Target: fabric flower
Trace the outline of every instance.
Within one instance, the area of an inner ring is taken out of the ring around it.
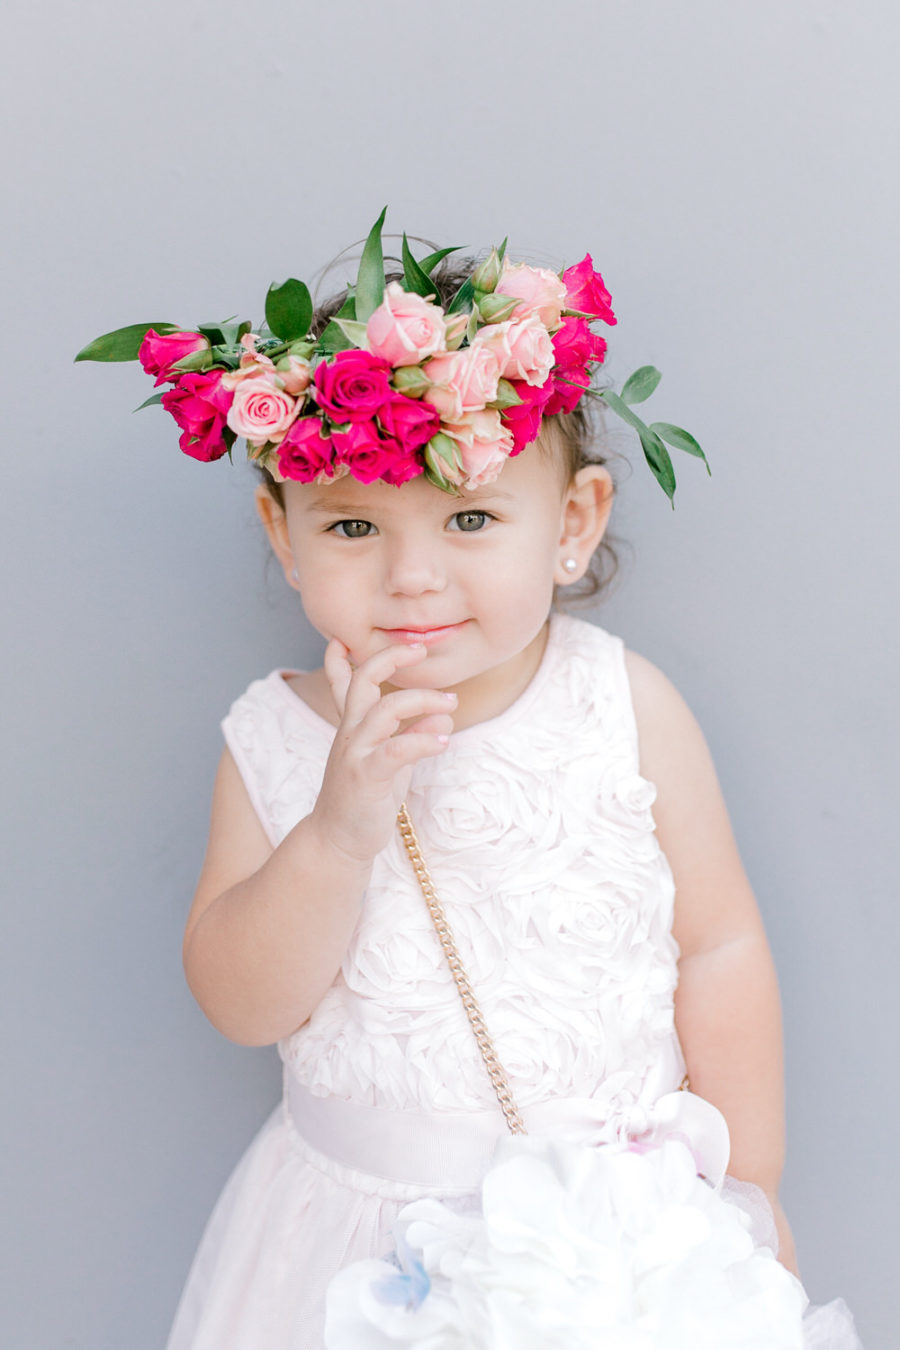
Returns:
[[[258,448],[267,442],[278,443],[300,411],[301,404],[290,395],[278,388],[273,378],[265,375],[241,381],[236,391],[227,418],[229,427],[238,435],[245,437],[250,445]]]
[[[337,424],[369,421],[392,395],[390,384],[391,367],[388,362],[366,351],[353,349],[338,352],[331,361],[320,361],[313,374],[316,404]]]
[[[218,459],[228,451],[223,434],[233,395],[222,386],[219,370],[201,373],[189,373],[182,375],[174,389],[166,391],[162,396],[162,406],[171,414],[182,429],[179,443],[182,450],[196,459],[208,462]]]
[[[183,372],[173,369],[174,363],[190,353],[210,347],[208,339],[199,333],[185,332],[177,332],[169,334],[160,334],[151,328],[147,332],[139,349],[138,358],[145,372],[157,376],[154,382],[155,387],[167,382],[176,382]]]
[[[609,325],[615,325],[617,321],[611,306],[611,296],[604,283],[601,274],[594,270],[591,254],[587,253],[581,262],[566,269],[562,275],[566,294],[565,307],[602,319]]]
[[[399,282],[393,281],[385,287],[383,300],[368,319],[366,327],[368,348],[371,353],[389,362],[392,367],[414,365],[445,348],[445,322],[443,310],[417,294],[405,291]]]

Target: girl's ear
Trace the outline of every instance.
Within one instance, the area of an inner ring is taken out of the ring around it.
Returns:
[[[600,465],[588,465],[577,471],[563,498],[558,562],[554,574],[554,580],[557,585],[569,585],[581,579],[587,571],[594,553],[600,543],[607,528],[614,497],[614,485],[607,469]]]
[[[274,553],[281,564],[288,584],[296,590],[297,584],[292,574],[295,566],[288,530],[286,514],[263,484],[259,484],[255,490],[255,501],[256,509]]]

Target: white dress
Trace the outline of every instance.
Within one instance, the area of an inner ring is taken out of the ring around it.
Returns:
[[[407,800],[418,837],[490,1031],[530,1132],[551,1131],[587,1112],[606,1140],[640,1133],[657,1098],[678,1088],[685,1070],[672,1016],[678,952],[671,930],[674,894],[671,871],[656,839],[651,809],[656,789],[639,774],[637,736],[621,640],[570,616],[554,615],[543,660],[530,685],[503,714],[453,735],[446,753],[417,765]],[[207,1225],[181,1299],[167,1350],[322,1350],[325,1287],[337,1270],[358,1259],[391,1251],[391,1225],[404,1204],[425,1196],[454,1197],[476,1187],[505,1124],[399,834],[376,860],[363,912],[338,975],[307,1023],[278,1046],[284,1064],[285,1096],[259,1131],[229,1179]],[[276,846],[315,802],[334,732],[285,682],[291,671],[278,669],[251,684],[222,722],[223,732],[269,840]]]

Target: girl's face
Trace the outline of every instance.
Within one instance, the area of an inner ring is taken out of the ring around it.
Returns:
[[[453,498],[419,477],[397,488],[384,483],[362,484],[348,476],[325,486],[284,482],[285,515],[261,486],[257,493],[258,509],[290,583],[300,591],[308,619],[323,636],[344,642],[355,665],[395,642],[425,642],[428,656],[395,678],[402,687],[453,688],[470,706],[482,691],[494,695],[499,687],[524,687],[539,663],[554,585],[573,581],[583,574],[606,525],[613,490],[606,470],[596,466],[581,471],[573,484],[566,484],[557,458],[532,446],[507,462],[495,483]],[[577,571],[563,569],[563,559],[576,557]]]

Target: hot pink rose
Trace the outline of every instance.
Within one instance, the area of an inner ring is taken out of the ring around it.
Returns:
[[[400,443],[407,451],[412,452],[427,443],[440,429],[440,419],[437,410],[427,402],[413,399],[395,393],[379,410],[378,421],[386,433]]]
[[[514,447],[510,455],[515,455],[536,439],[539,433],[544,409],[553,392],[552,384],[550,380],[543,386],[532,386],[522,381],[512,381],[513,386],[523,403],[504,410],[503,421],[513,435]]]
[[[278,469],[283,478],[307,483],[328,480],[334,476],[332,463],[334,447],[331,439],[322,435],[322,423],[320,418],[311,416],[297,418],[288,429],[278,448]]]
[[[262,376],[244,381],[237,388],[227,419],[229,427],[239,436],[245,437],[250,445],[257,447],[269,442],[278,444],[300,410],[301,404],[288,394],[278,388],[271,377]]]
[[[374,421],[353,423],[346,431],[335,431],[332,436],[335,446],[336,464],[343,467],[360,482],[367,483],[380,479],[394,485],[399,485],[424,471],[424,465],[417,461],[414,451],[409,451],[392,438],[381,436]]]
[[[603,363],[607,349],[607,344],[604,338],[592,332],[586,319],[566,316],[559,331],[553,335],[552,342],[556,365],[560,367],[583,367],[589,362]]]
[[[509,380],[520,379],[531,385],[542,385],[546,380],[554,363],[553,343],[544,325],[536,315],[527,318],[486,325],[480,328],[474,339],[473,346],[483,346],[494,352],[498,359],[501,376]]]
[[[389,283],[385,288],[383,301],[368,319],[366,328],[369,352],[387,361],[394,367],[417,364],[445,347],[445,323],[443,310],[417,294],[406,292],[397,281]]]
[[[600,318],[610,325],[615,325],[617,321],[611,306],[611,298],[600,273],[594,270],[591,256],[589,252],[581,262],[566,269],[562,276],[566,291],[565,308],[572,309]]]
[[[226,453],[227,447],[223,434],[233,395],[222,387],[219,370],[201,373],[187,373],[181,376],[176,386],[162,395],[162,405],[175,419],[182,430],[179,443],[182,450],[196,459],[209,462],[219,458]]]
[[[553,372],[550,383],[553,391],[543,411],[545,416],[571,412],[580,400],[584,391],[590,384],[590,375],[587,367],[570,366]]]
[[[474,345],[454,352],[438,354],[424,364],[423,369],[431,383],[425,395],[426,400],[436,408],[444,419],[457,421],[469,412],[481,410],[496,398],[498,381],[500,377],[499,363],[495,354],[485,345]]]
[[[366,351],[352,349],[338,352],[331,361],[321,361],[314,371],[315,400],[331,419],[338,423],[369,421],[392,395],[390,384],[391,365]]]
[[[169,382],[176,382],[184,372],[173,370],[174,363],[186,355],[210,346],[208,341],[202,334],[187,332],[177,332],[169,334],[159,334],[151,328],[146,334],[139,349],[138,358],[145,372],[157,376],[154,386]]]
[[[460,421],[451,424],[445,423],[441,430],[456,441],[460,449],[465,477],[465,487],[472,488],[483,486],[495,480],[514,447],[513,435],[503,424],[498,411],[487,409],[466,414]]]
[[[535,314],[552,333],[559,325],[561,320],[561,311],[567,305],[565,285],[555,273],[546,269],[534,268],[524,264],[514,264],[504,261],[503,268],[496,290],[498,294],[520,297],[521,302],[510,317],[521,320]]]

